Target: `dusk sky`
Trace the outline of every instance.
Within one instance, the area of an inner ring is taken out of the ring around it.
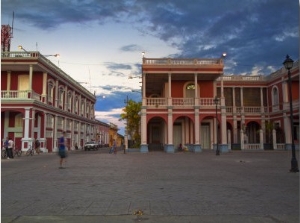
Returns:
[[[95,107],[97,119],[104,122],[117,124],[120,129],[120,133],[124,135],[124,122],[118,121],[127,97],[136,101],[141,101],[141,94],[131,90],[140,90],[139,78],[128,79],[129,75],[141,76],[142,51],[146,52],[144,57],[153,58],[171,57],[176,58],[219,58],[224,51],[228,54],[225,60],[225,75],[267,75],[282,67],[282,63],[288,53],[295,62],[299,57],[299,1],[295,0],[86,0],[82,1],[78,0],[1,0],[1,24],[11,24],[14,11],[14,32],[10,51],[19,51],[18,45],[22,45],[27,51],[40,51],[43,55],[61,54],[59,58],[49,56],[50,60],[75,80],[79,82],[91,92],[95,91],[98,98]]]

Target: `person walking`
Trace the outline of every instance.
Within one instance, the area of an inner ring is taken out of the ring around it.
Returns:
[[[112,144],[114,154],[118,154],[117,153],[116,140],[114,138],[113,142],[113,146]]]
[[[35,142],[35,149],[39,156],[40,152],[40,143],[38,139],[36,139]]]
[[[7,142],[9,142],[9,138],[7,136],[3,144],[4,149],[5,148],[7,159],[9,159],[8,154],[8,147],[9,143]]]
[[[12,139],[10,138],[9,137],[8,146],[7,155],[8,159],[13,158],[14,158],[13,155],[13,151],[14,143]]]
[[[63,136],[59,138],[59,143],[58,141],[59,147],[59,152],[60,160],[59,165],[60,163],[59,169],[63,169],[66,167],[63,167],[63,164],[66,158],[66,150],[65,152],[66,145],[65,136],[65,132],[63,132],[62,135]]]

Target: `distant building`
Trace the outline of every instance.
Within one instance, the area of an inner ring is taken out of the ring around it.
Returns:
[[[58,146],[58,139],[65,130],[66,134],[67,144],[69,150],[73,150],[76,146],[82,148],[85,142],[99,140],[107,144],[109,143],[109,125],[95,120],[95,114],[94,105],[96,101],[96,97],[53,63],[44,56],[38,52],[1,52],[1,138],[10,137],[15,141],[15,145],[25,151],[31,146],[35,138],[39,139],[41,146],[41,151],[48,152],[56,151]]]
[[[204,149],[216,149],[216,143],[222,152],[227,152],[232,149],[291,149],[291,129],[287,79],[287,70],[283,68],[267,76],[253,76],[245,75],[229,76],[223,75],[224,62],[222,58],[208,59],[182,59],[160,58],[143,58],[142,69],[142,99],[141,122],[141,152],[146,152],[154,150],[159,150],[172,153],[177,151],[180,145],[188,147],[190,151],[199,152]],[[295,141],[299,141],[299,61],[297,61],[291,70],[292,80],[294,125]]]

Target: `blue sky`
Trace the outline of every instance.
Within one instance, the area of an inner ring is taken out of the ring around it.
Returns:
[[[13,10],[15,14],[14,27],[14,35],[11,46],[11,51],[18,51],[18,45],[22,45],[28,52],[37,50],[46,55],[59,53],[61,58],[49,57],[53,63],[57,65],[74,79],[92,92],[96,92],[99,97],[95,106],[96,112],[96,118],[102,121],[115,123],[119,126],[121,135],[124,133],[124,123],[118,121],[127,97],[134,100],[141,100],[141,94],[131,91],[140,89],[139,78],[127,79],[131,75],[137,77],[141,75],[142,52],[145,51],[145,57],[156,58],[166,57],[183,58],[213,58],[220,57],[223,52],[227,53],[225,64],[225,75],[268,75],[281,67],[287,53],[296,61],[299,57],[299,1],[295,0],[194,0],[89,0],[82,1],[78,0],[1,0],[1,24],[11,24]]]

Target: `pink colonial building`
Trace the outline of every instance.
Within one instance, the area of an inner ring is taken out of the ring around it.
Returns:
[[[95,120],[94,113],[94,105],[96,101],[96,97],[50,61],[44,56],[38,52],[24,52],[2,52],[1,59],[1,138],[10,137],[15,141],[15,145],[25,151],[31,146],[34,139],[39,139],[41,143],[41,149],[45,152],[57,151],[57,140],[65,130],[69,150],[74,149],[76,145],[81,149],[86,141],[97,140],[97,132],[99,140],[101,130],[95,127],[100,124]]]
[[[291,149],[291,126],[287,79],[289,74],[284,67],[270,75],[262,76],[251,76],[243,75],[227,76],[223,74],[224,63],[223,58],[207,59],[197,59],[143,58],[142,69],[142,100],[141,123],[141,152],[147,152],[153,150],[160,150],[171,153],[176,152],[180,145],[187,147],[190,151],[199,152],[203,149],[209,150],[218,148],[221,152],[227,152],[232,149],[250,149],[254,150],[269,149]],[[294,123],[293,130],[295,137],[296,145],[299,139],[299,64],[297,60],[291,69]]]

